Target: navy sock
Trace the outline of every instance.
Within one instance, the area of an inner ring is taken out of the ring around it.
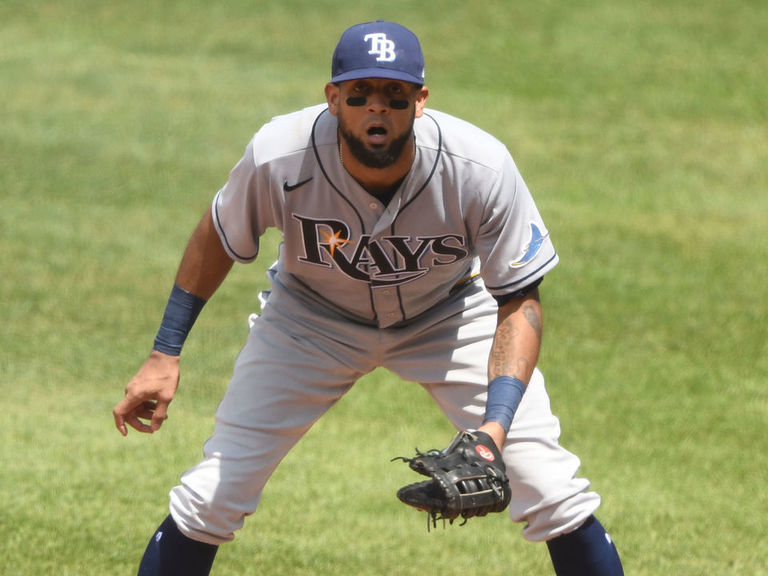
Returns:
[[[218,546],[200,542],[191,539],[181,533],[170,515],[163,522],[154,534],[147,547],[138,570],[138,576],[208,576],[210,572],[217,550]]]
[[[549,551],[557,576],[624,576],[623,568],[617,551],[608,534],[600,523],[594,516],[590,516],[584,524],[575,531],[560,536],[547,542]]]

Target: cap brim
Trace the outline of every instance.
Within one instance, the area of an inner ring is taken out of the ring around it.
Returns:
[[[424,84],[424,79],[399,70],[372,67],[370,68],[357,69],[344,73],[338,74],[332,77],[331,82],[336,83],[352,80],[371,78],[377,78],[397,80],[416,84],[420,86]]]

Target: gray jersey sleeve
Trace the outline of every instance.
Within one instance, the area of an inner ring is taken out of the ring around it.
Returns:
[[[492,185],[478,227],[475,242],[481,265],[481,275],[490,293],[498,297],[520,290],[539,279],[557,264],[558,258],[550,237],[528,188],[509,154],[505,154],[501,171]]]
[[[224,247],[230,257],[239,262],[251,262],[257,257],[259,248],[259,238],[267,228],[274,223],[269,205],[269,195],[264,192],[264,187],[259,185],[259,177],[253,154],[253,142],[250,141],[242,158],[231,171],[227,182],[214,198],[212,206],[212,213],[215,226]]]
[[[313,122],[324,106],[317,106],[295,113],[276,117],[261,127],[248,144],[242,157],[230,173],[227,183],[215,195],[212,205],[213,218],[218,233],[229,256],[240,263],[252,262],[258,256],[260,236],[271,226],[284,232],[285,204],[284,183],[300,172],[308,144],[307,138]]]

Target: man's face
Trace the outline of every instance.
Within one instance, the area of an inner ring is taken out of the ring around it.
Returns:
[[[383,79],[363,79],[326,85],[326,94],[330,112],[338,118],[340,132],[350,153],[361,163],[370,168],[382,169],[392,165],[400,158],[404,148],[411,138],[414,120],[422,115],[424,106],[428,92],[426,88],[402,81]]]

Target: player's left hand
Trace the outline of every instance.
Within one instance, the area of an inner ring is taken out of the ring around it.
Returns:
[[[475,516],[483,516],[506,509],[511,499],[511,492],[505,466],[500,452],[491,436],[481,430],[473,432],[459,432],[445,450],[435,450],[424,453],[418,452],[414,458],[399,458],[409,463],[411,469],[431,479],[402,487],[397,494],[398,498],[406,504],[427,512],[433,525],[440,519],[452,522],[460,516],[466,520]]]

